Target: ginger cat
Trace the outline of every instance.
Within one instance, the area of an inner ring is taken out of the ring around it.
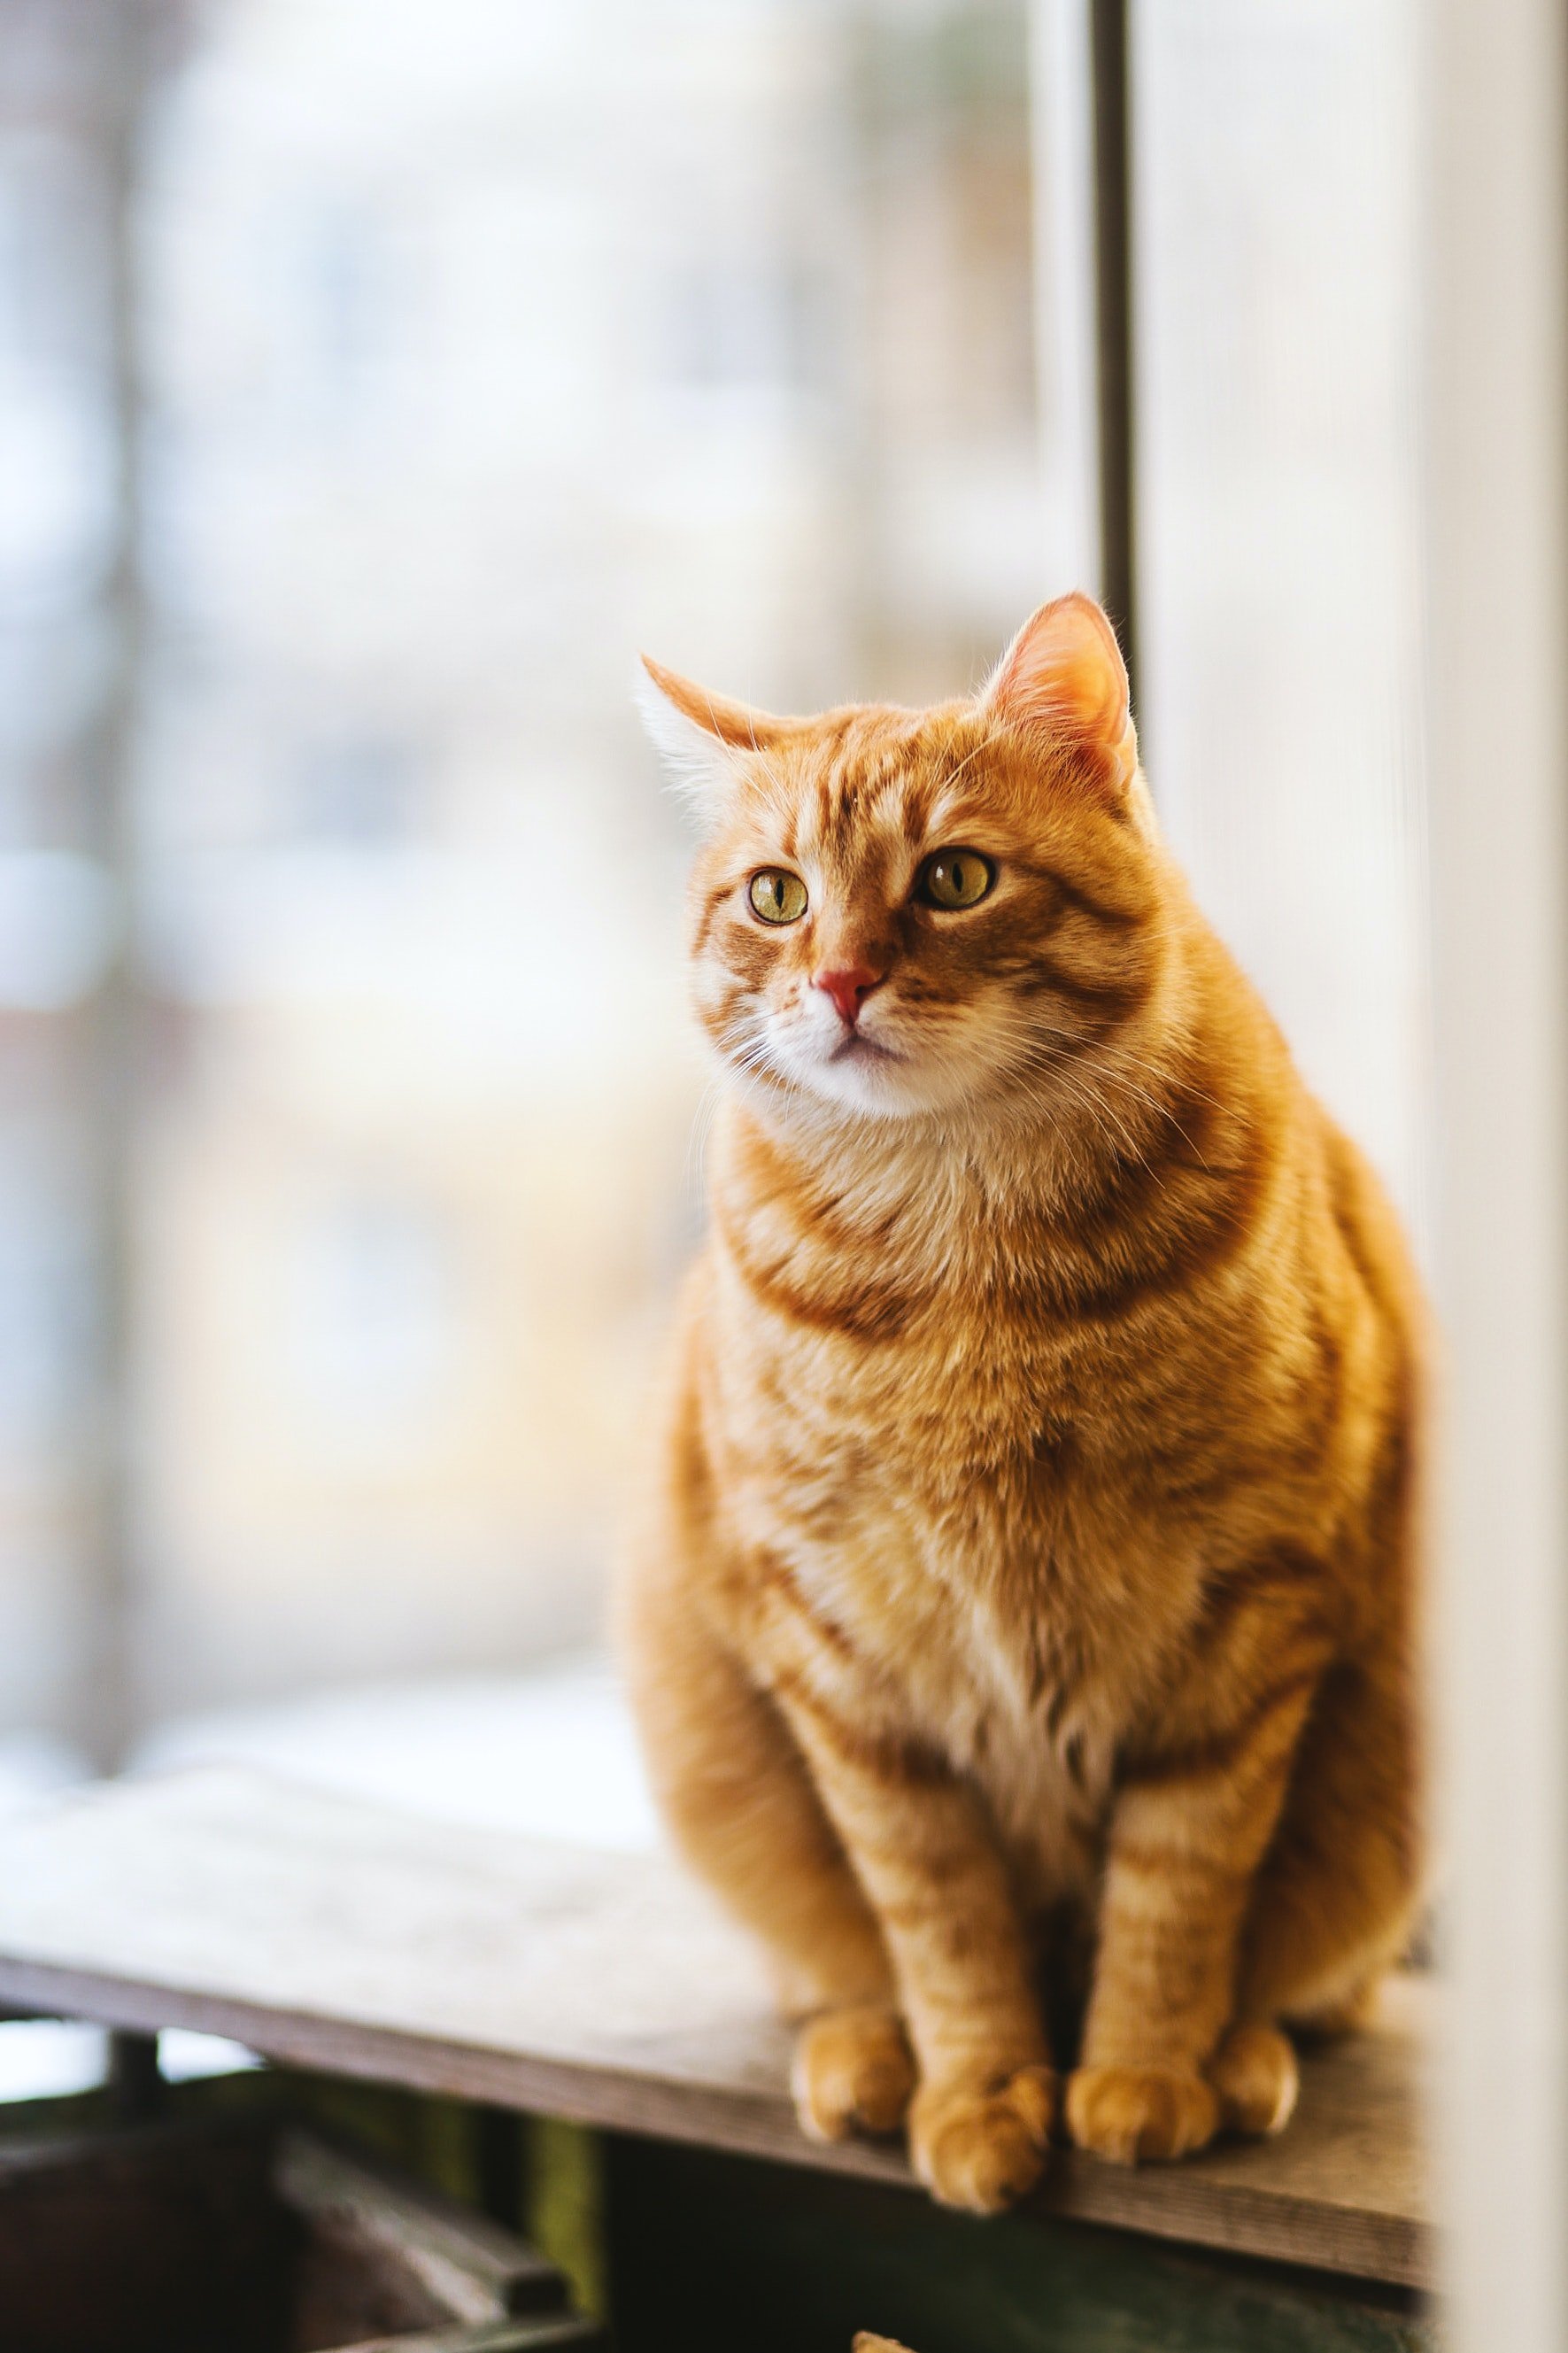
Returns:
[[[1159,835],[1138,762],[1123,664],[1100,607],[1075,595],[1035,614],[981,695],[918,713],[872,706],[785,721],[713,697],[650,663],[654,730],[686,767],[707,823],[690,895],[695,1005],[727,1078],[710,1150],[711,1231],[685,1293],[658,1472],[621,1599],[633,1694],[657,1790],[683,1852],[770,1949],[802,2029],[794,2086],[807,2134],[907,2129],[916,2171],[941,2200],[988,2211],[1029,2189],[1059,2109],[1072,2140],[1110,2160],[1179,2157],[1225,2128],[1265,2134],[1289,2118],[1297,2069],[1281,2027],[1352,2021],[1404,1943],[1418,1886],[1414,1505],[1420,1310],[1396,1221],[1367,1165],[1305,1088],[1268,1014],[1199,913]],[[1073,2068],[1060,2091],[1046,2017],[1079,2000],[1059,2053]]]

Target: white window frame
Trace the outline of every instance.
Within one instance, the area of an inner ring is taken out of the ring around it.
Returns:
[[[1568,1429],[1568,862],[1563,793],[1568,763],[1568,499],[1565,495],[1568,71],[1561,0],[1429,0],[1422,18],[1427,132],[1426,227],[1426,774],[1431,870],[1436,1271],[1446,1343],[1446,1401],[1435,1503],[1440,1818],[1450,2010],[1432,2073],[1455,2346],[1468,2353],[1563,2353],[1568,2332],[1568,1525],[1563,1455]]]

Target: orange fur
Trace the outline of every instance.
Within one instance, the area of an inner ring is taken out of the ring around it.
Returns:
[[[1072,2137],[1111,2159],[1183,2154],[1218,2128],[1278,2129],[1294,2100],[1294,2059],[1278,2023],[1326,2020],[1363,1998],[1401,1947],[1418,1886],[1414,1510],[1420,1311],[1397,1225],[1368,1166],[1307,1091],[1262,1004],[1197,911],[1153,824],[1113,638],[1089,599],[1065,598],[1034,617],[982,696],[921,713],[858,707],[797,723],[750,713],[658,671],[658,730],[693,771],[709,827],[691,887],[697,1009],[729,1077],[709,1151],[712,1228],[684,1298],[657,1472],[622,1597],[628,1671],[655,1784],[684,1852],[773,1953],[787,2000],[809,2014],[795,2078],[803,2124],[819,2135],[908,2124],[915,2168],[940,2199],[985,2211],[1022,2194],[1037,2176],[1058,2101],[1045,2018],[1078,1951],[1094,1957],[1062,2113]],[[995,881],[977,904],[950,910],[919,897],[921,861],[943,847],[984,854]],[[763,923],[747,895],[753,873],[797,875],[810,903],[795,923]],[[816,980],[824,971],[868,975],[857,1029]]]

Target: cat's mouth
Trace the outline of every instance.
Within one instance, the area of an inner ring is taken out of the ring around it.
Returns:
[[[904,1060],[905,1057],[888,1046],[857,1029],[846,1031],[826,1059],[835,1063],[855,1065]]]
[[[896,1045],[855,1025],[796,1021],[765,1033],[766,1046],[741,1051],[741,1067],[770,1067],[789,1085],[801,1087],[842,1109],[889,1115],[916,1110],[923,1093],[922,1054],[903,1042]]]

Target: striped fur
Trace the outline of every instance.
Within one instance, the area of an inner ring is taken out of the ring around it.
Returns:
[[[656,1466],[621,1598],[626,1652],[654,1782],[685,1852],[774,1955],[785,2000],[805,2017],[795,2074],[803,2126],[819,2137],[908,2125],[916,2168],[940,2199],[984,2211],[1033,2182],[1058,2106],[1074,2139],[1110,2158],[1179,2155],[1228,2125],[1268,2131],[1289,2115],[1295,2063],[1280,2026],[1351,2015],[1400,1948],[1418,1888],[1414,1517],[1419,1308],[1399,1232],[1373,1176],[1304,1087],[1268,1015],[1201,916],[1157,834],[1137,765],[1121,659],[1097,607],[1068,598],[1036,616],[982,697],[921,713],[870,708],[777,722],[653,673],[695,765],[709,822],[691,894],[695,1002],[728,1079],[709,1149],[711,1231],[684,1295]],[[911,895],[923,857],[958,844],[994,861],[995,887],[972,909],[934,910]],[[771,927],[750,911],[750,875],[776,864],[805,881],[808,914]],[[879,975],[854,1040],[813,976],[849,965]],[[1080,2021],[1054,2052],[1045,2025],[1083,1978]]]

